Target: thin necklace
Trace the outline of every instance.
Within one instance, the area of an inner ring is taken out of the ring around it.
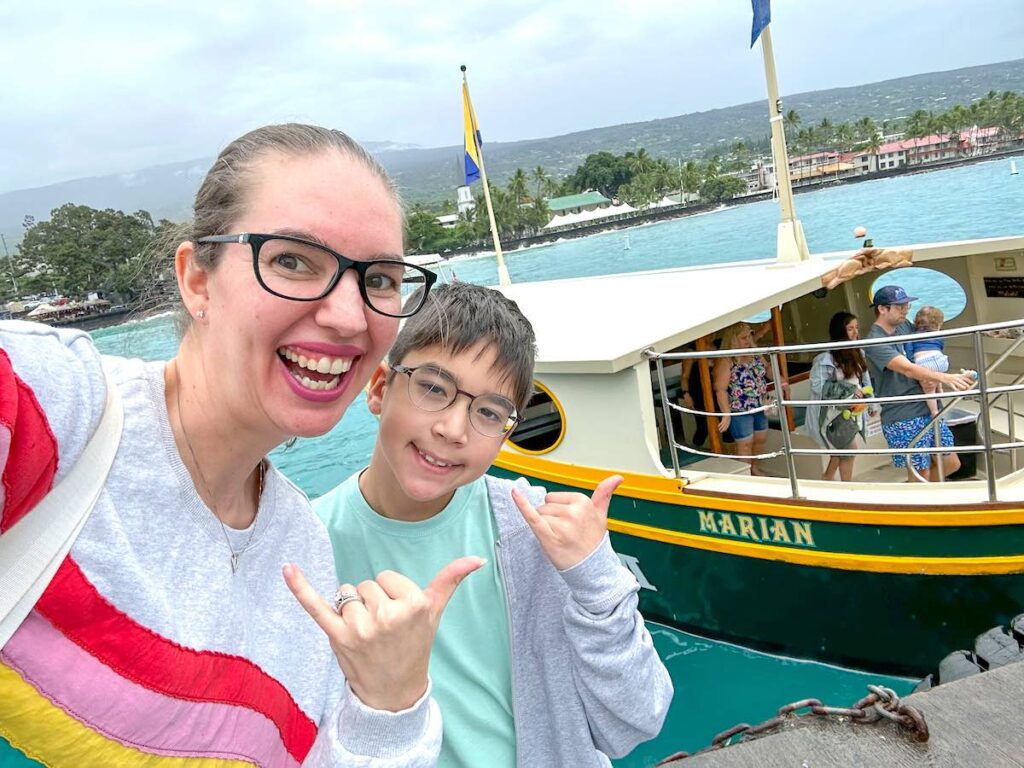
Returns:
[[[241,555],[245,553],[251,545],[256,526],[256,518],[259,512],[259,502],[262,496],[264,486],[265,472],[264,462],[261,460],[258,467],[258,488],[256,510],[249,535],[242,549],[236,553],[232,545],[225,525],[217,514],[215,506],[212,509],[213,513],[220,525],[230,554],[230,562],[233,575],[237,572]],[[175,373],[175,397],[177,412],[177,420],[193,463],[204,491],[212,502],[213,498],[200,466],[183,422],[180,398],[181,381],[176,359],[174,363]]]

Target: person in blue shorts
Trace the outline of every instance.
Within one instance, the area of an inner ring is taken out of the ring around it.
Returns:
[[[967,390],[974,384],[971,375],[939,372],[910,361],[904,343],[895,341],[891,344],[870,346],[864,349],[877,396],[883,397],[925,394],[921,383],[928,382],[957,391]],[[894,337],[915,332],[907,317],[911,302],[917,300],[899,286],[887,285],[877,289],[872,299],[875,321],[868,334],[868,338]],[[931,421],[931,413],[925,399],[919,401],[882,403],[881,420],[883,433],[890,448],[909,448],[911,440]],[[909,482],[916,481],[911,465],[934,481],[939,480],[938,464],[931,461],[931,453],[911,454],[911,464],[907,463],[907,454],[893,455],[893,466],[907,468]],[[941,454],[944,477],[959,469],[960,461],[954,453]],[[953,447],[953,435],[944,420],[940,423],[941,447]],[[934,431],[930,430],[914,447],[931,447],[935,446]]]
[[[523,413],[532,394],[535,347],[534,331],[515,303],[491,288],[456,282],[431,289],[420,319],[406,321],[384,364],[373,374],[367,393],[367,406],[381,421],[370,465],[313,503],[332,539],[339,579],[374,590],[374,576],[392,569],[425,583],[436,563],[448,563],[450,553],[480,555],[489,561],[454,594],[438,630],[430,660],[431,688],[444,717],[440,766],[465,767],[566,766],[603,768],[659,733],[672,698],[673,686],[637,607],[639,584],[613,551],[607,529],[608,507],[622,476],[605,478],[590,497],[581,493],[553,492],[485,474]]]
[[[760,476],[765,474],[759,465],[758,455],[763,454],[768,436],[768,416],[766,410],[757,410],[768,404],[768,383],[773,377],[769,366],[763,355],[753,354],[717,358],[713,373],[713,386],[718,407],[725,415],[720,418],[718,428],[720,432],[729,434],[735,442],[737,456],[750,464],[750,475]],[[726,329],[723,335],[722,348],[729,350],[753,349],[757,338],[770,327],[765,323],[756,334],[748,323],[740,322]],[[780,385],[783,392],[788,392],[788,384],[784,379]]]

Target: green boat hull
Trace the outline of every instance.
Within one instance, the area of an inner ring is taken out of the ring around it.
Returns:
[[[1005,624],[1024,610],[1024,575],[1016,573],[957,574],[953,573],[889,572],[856,568],[856,559],[840,568],[785,562],[787,554],[820,553],[879,561],[894,558],[956,559],[1010,557],[1024,553],[1024,525],[918,526],[849,524],[796,518],[779,519],[733,511],[667,504],[616,495],[609,514],[613,547],[640,582],[640,608],[645,618],[718,639],[729,640],[748,647],[883,673],[922,676],[935,670],[940,660],[951,651],[972,648],[976,636],[994,625]],[[749,556],[703,548],[737,542],[754,550],[763,545],[779,555]],[[550,490],[590,491],[527,477]],[[675,535],[697,545],[660,540]],[[507,477],[520,476],[494,466],[493,473]],[[637,529],[639,535],[615,529]]]

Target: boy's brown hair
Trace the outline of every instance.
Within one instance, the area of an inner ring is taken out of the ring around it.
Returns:
[[[502,383],[511,382],[512,399],[521,414],[533,393],[533,378],[536,350],[536,341],[533,327],[515,303],[496,290],[470,283],[457,281],[433,287],[422,309],[415,315],[406,319],[388,355],[388,360],[392,365],[401,364],[406,355],[415,350],[438,346],[451,354],[457,354],[470,349],[482,342],[494,350],[496,367],[502,372]],[[407,301],[416,301],[414,293]]]
[[[932,306],[922,306],[916,314],[914,324],[916,330],[921,332],[930,331],[936,331],[940,329],[944,320],[944,315],[940,308]]]

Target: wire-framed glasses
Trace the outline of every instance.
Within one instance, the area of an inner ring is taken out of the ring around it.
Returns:
[[[501,437],[507,434],[521,421],[514,403],[504,396],[494,393],[474,395],[458,388],[456,381],[447,371],[432,365],[413,367],[401,365],[390,365],[391,370],[396,373],[407,375],[409,398],[415,406],[425,411],[438,412],[450,407],[460,394],[469,399],[469,422],[477,432],[488,437]]]
[[[437,276],[434,272],[399,260],[382,260],[359,261],[348,258],[322,245],[291,236],[249,233],[201,237],[196,242],[207,244],[232,243],[247,244],[251,247],[255,275],[261,287],[275,296],[296,301],[315,301],[329,295],[348,269],[356,270],[360,293],[365,304],[379,314],[394,317],[409,317],[421,309]],[[402,305],[408,295],[413,294],[411,301]]]

